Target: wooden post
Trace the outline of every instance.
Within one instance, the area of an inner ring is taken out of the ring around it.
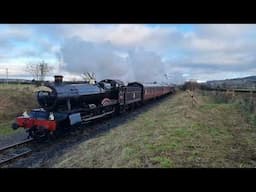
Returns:
[[[250,102],[251,106],[253,104],[252,100],[253,102],[253,91],[251,89],[250,94]]]
[[[187,92],[189,96],[190,96],[192,100],[191,99],[192,103],[192,107],[196,104],[198,104],[198,102],[194,95],[192,94],[194,93],[188,90]]]
[[[232,96],[235,97],[235,90],[233,88]]]

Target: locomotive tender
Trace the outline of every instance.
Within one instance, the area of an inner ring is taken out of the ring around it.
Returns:
[[[21,116],[16,117],[16,121],[12,126],[14,130],[22,126],[28,132],[30,137],[37,139],[49,136],[57,135],[72,128],[78,127],[90,121],[112,114],[118,114],[123,112],[130,108],[141,105],[149,100],[157,98],[174,92],[175,91],[174,87],[169,85],[147,84],[136,82],[128,83],[126,86],[122,81],[118,80],[105,79],[95,84],[82,83],[76,84],[68,84],[63,82],[63,76],[55,76],[55,80],[53,83],[49,83],[44,86],[48,89],[37,91],[37,97],[38,103],[41,108],[32,110],[29,114],[24,114]]]

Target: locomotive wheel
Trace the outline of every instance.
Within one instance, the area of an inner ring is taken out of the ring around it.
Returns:
[[[16,123],[12,123],[12,128],[15,130],[19,128],[18,124]]]
[[[56,140],[57,136],[56,136],[55,132],[48,132],[47,136],[49,141],[53,141]]]
[[[55,130],[53,133],[53,137],[56,139],[62,136],[63,135],[63,131],[59,129]]]
[[[29,136],[35,139],[35,140],[40,142],[46,140],[48,136],[48,132],[49,133],[47,129],[45,127],[41,126],[36,126],[32,127],[29,131]]]

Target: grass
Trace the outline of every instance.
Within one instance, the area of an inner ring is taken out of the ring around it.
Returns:
[[[37,104],[34,92],[33,93],[34,87],[31,85],[26,85],[10,84],[6,85],[1,83],[0,88],[0,135],[4,135],[13,133],[14,132],[11,128],[11,124],[14,120],[16,116],[21,114],[25,110],[29,110],[37,106]]]
[[[3,123],[0,123],[0,135],[9,135],[15,133],[13,132],[18,132],[22,130],[20,129],[18,129],[14,131],[15,130],[11,129],[11,125],[13,122],[13,120],[9,121],[7,121]]]
[[[246,120],[242,114],[241,106],[236,103],[226,103],[218,101],[213,97],[206,94],[199,93],[195,94],[199,104],[192,105],[191,98],[184,92],[180,92],[172,97],[168,97],[157,105],[137,115],[132,119],[126,123],[119,125],[108,132],[86,141],[76,146],[71,150],[65,154],[57,158],[52,167],[145,167],[162,168],[185,167],[255,167],[256,151],[256,128]]]
[[[29,89],[33,89],[34,87],[34,85],[26,84],[8,84],[0,83],[0,88],[1,92],[3,90],[15,90],[19,89],[17,90]]]
[[[224,92],[219,92],[217,95],[213,93],[210,94],[206,92],[203,94],[206,94],[212,97],[212,99],[214,94],[216,104],[217,103],[235,104],[239,107],[241,114],[242,115],[243,115],[248,123],[255,127],[256,127],[256,101],[255,92],[254,94],[248,93],[235,93],[232,97],[232,94],[228,94]]]

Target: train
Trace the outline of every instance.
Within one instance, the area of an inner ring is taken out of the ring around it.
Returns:
[[[39,140],[42,138],[55,138],[62,133],[78,127],[84,127],[86,123],[90,122],[96,119],[111,115],[118,115],[126,111],[142,105],[149,101],[175,92],[175,85],[162,85],[155,83],[148,84],[137,82],[130,82],[125,85],[123,81],[112,79],[105,79],[95,83],[96,84],[82,83],[78,83],[68,84],[63,81],[63,76],[59,75],[56,75],[53,82],[50,82],[44,85],[42,89],[38,90],[36,94],[38,103],[41,108],[34,109],[21,115],[16,117],[15,121],[12,125],[12,129],[24,128],[28,133],[28,137],[29,137]]]

